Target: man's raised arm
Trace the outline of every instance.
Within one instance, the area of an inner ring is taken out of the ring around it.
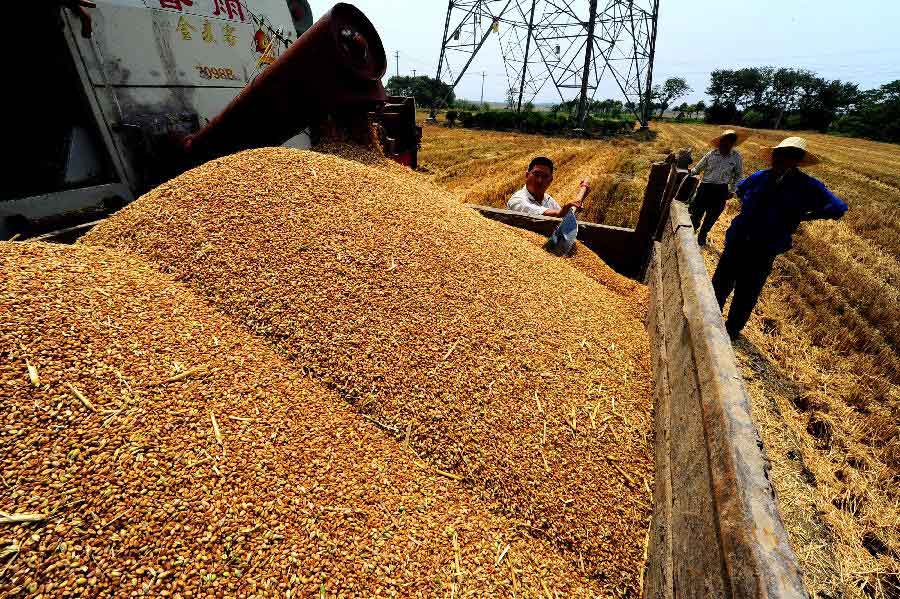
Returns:
[[[589,178],[583,178],[580,184],[579,191],[574,201],[566,203],[560,209],[548,209],[544,211],[543,215],[553,217],[565,217],[569,210],[573,209],[577,212],[583,209],[583,202],[590,190],[590,183]]]

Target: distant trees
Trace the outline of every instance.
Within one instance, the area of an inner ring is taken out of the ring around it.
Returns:
[[[707,109],[707,105],[706,105],[705,101],[701,100],[694,105],[693,117],[696,118],[701,114],[705,113]]]
[[[691,119],[695,119],[702,115],[706,109],[706,104],[702,100],[694,104],[690,104],[686,102],[683,102],[673,109],[676,113],[676,120],[683,120],[687,118]]]
[[[868,138],[881,141],[900,142],[900,80],[896,80],[876,89],[862,92],[857,100],[854,110],[836,120],[832,127],[834,131],[842,134]]]
[[[517,97],[515,88],[511,87],[507,89],[506,98],[506,110],[512,110],[516,108],[516,99]]]
[[[605,100],[592,100],[588,102],[587,109],[587,114],[607,118],[621,118],[627,106],[618,100],[610,99]],[[555,114],[561,112],[568,114],[576,114],[578,107],[578,100],[574,99],[563,103],[557,104],[551,107],[550,112]]]
[[[661,85],[654,86],[651,93],[651,100],[659,110],[659,116],[662,117],[667,109],[677,100],[683,97],[692,91],[692,89],[683,77],[670,77]]]
[[[810,71],[802,69],[765,67],[750,67],[739,69],[717,69],[711,74],[710,83],[706,91],[712,98],[712,104],[706,111],[706,120],[715,123],[740,123],[750,127],[762,127],[827,130],[835,120],[851,110],[859,97],[858,85],[834,80],[827,80]]]
[[[591,115],[587,116],[583,124],[577,121],[574,113],[539,111],[518,113],[511,110],[494,110],[475,113],[461,112],[456,117],[464,127],[476,127],[481,129],[504,130],[517,130],[525,132],[555,135],[578,128],[592,136],[613,136],[631,132],[634,127],[634,121],[629,119],[601,118]]]
[[[751,67],[739,69],[718,69],[712,72],[707,92],[713,101],[708,108],[703,102],[696,105],[699,110],[705,110],[706,121],[713,123],[733,123],[755,128],[811,129],[826,132],[832,132],[884,141],[900,142],[900,79],[871,90],[860,90],[857,84],[824,78],[810,70],[795,68]]]
[[[386,87],[393,95],[408,96],[413,96],[420,107],[433,108],[453,107],[455,100],[455,95],[450,85],[428,76],[392,76],[388,81]]]
[[[608,99],[601,101],[591,103],[591,113],[603,116],[615,118],[621,117],[624,111],[624,105],[620,100]]]

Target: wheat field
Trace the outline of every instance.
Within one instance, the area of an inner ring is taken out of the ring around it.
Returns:
[[[813,597],[900,598],[900,146],[810,133],[810,150],[821,155],[822,163],[808,170],[851,206],[844,220],[803,224],[791,251],[779,258],[752,319],[735,348],[772,466],[772,477],[792,543]],[[432,125],[425,126],[420,162],[423,171],[467,202],[503,206],[509,195],[524,184],[524,173],[531,156],[544,153],[555,161],[558,168],[550,192],[561,203],[575,195],[580,177],[591,176],[593,186],[581,218],[618,226],[634,226],[650,163],[681,147],[692,147],[695,161],[700,159],[719,128],[705,125],[658,123],[650,128],[657,134],[649,139],[577,140],[500,132],[486,132]],[[746,176],[764,166],[757,154],[763,145],[773,145],[789,134],[773,131],[753,131],[752,137],[739,148],[744,157]],[[731,200],[703,251],[711,274],[720,254],[727,225],[740,208],[737,200]]]

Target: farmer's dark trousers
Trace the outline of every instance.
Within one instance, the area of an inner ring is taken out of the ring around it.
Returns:
[[[695,230],[699,229],[699,239],[702,245],[705,241],[707,235],[725,208],[729,193],[729,188],[727,184],[701,183],[696,195],[689,208],[692,222]]]
[[[736,338],[748,321],[774,264],[775,255],[751,246],[727,243],[711,280],[719,306],[723,310],[728,296],[735,292],[726,321],[726,328],[731,338]]]

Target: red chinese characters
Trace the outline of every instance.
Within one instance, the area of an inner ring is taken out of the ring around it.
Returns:
[[[242,22],[246,20],[245,15],[240,0],[211,0],[214,8],[213,16],[224,17],[228,18],[230,20],[238,20]]]
[[[189,7],[193,6],[193,0],[158,0],[159,4],[162,9],[168,9],[181,11],[185,6]]]

